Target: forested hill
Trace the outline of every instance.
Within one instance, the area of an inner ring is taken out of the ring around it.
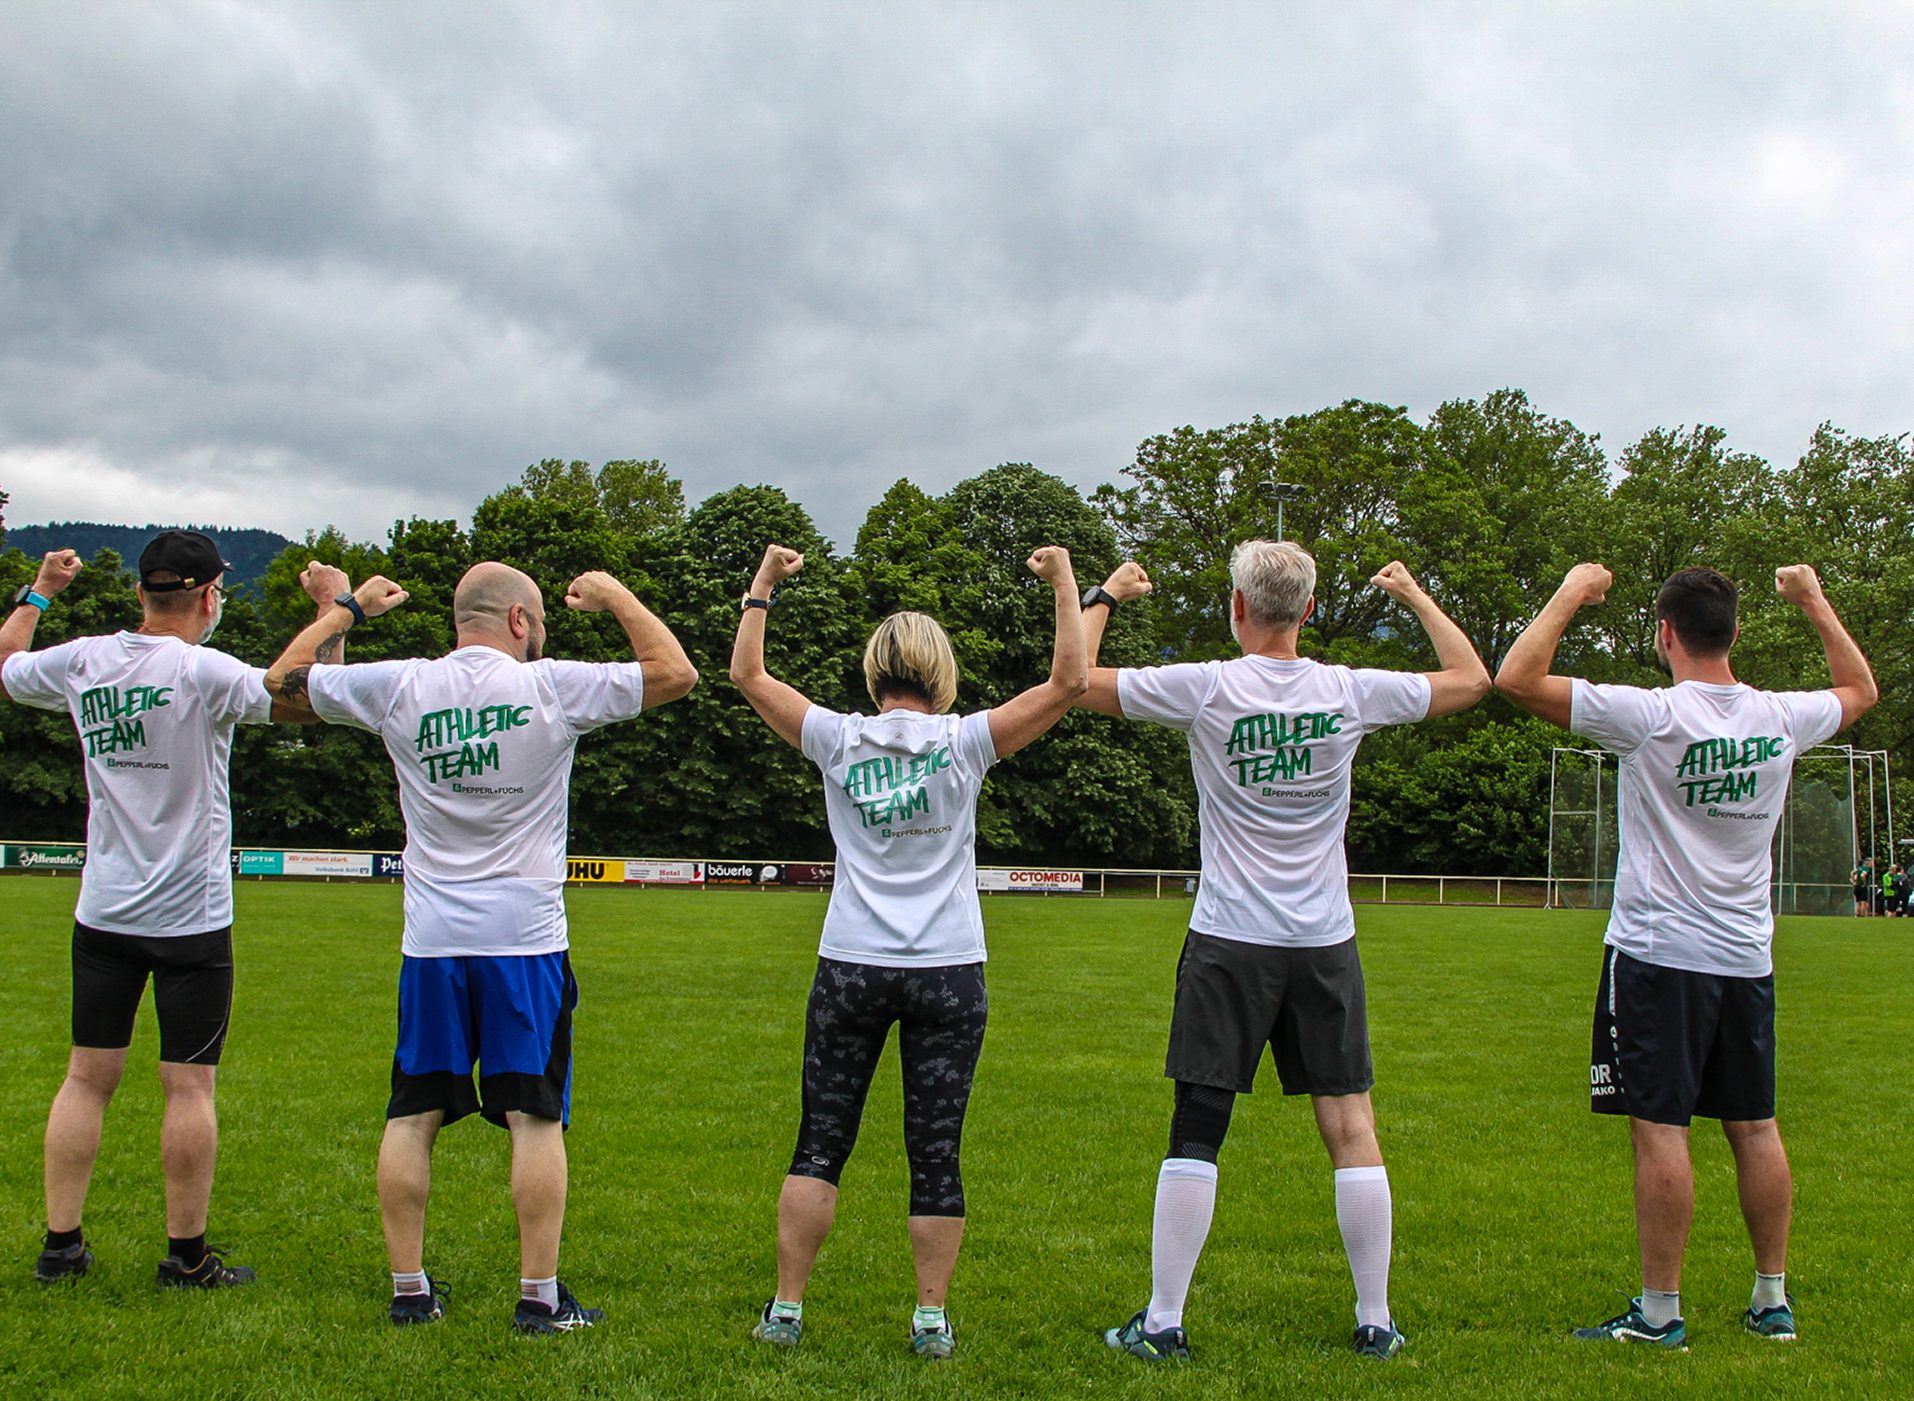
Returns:
[[[216,541],[225,559],[233,566],[226,579],[234,587],[249,585],[258,580],[272,560],[293,543],[284,536],[267,530],[149,524],[137,527],[89,522],[57,522],[42,526],[8,526],[3,544],[35,558],[53,549],[73,548],[90,561],[102,547],[116,551],[129,568],[135,567],[140,550],[156,533],[171,528],[200,530]]]

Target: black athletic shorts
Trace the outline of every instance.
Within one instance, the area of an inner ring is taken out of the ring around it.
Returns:
[[[230,1015],[233,980],[231,927],[202,933],[167,937],[136,936],[97,930],[75,922],[72,947],[72,1045],[83,1048],[124,1049],[130,1045],[137,1011],[150,975],[160,1030],[160,1059],[165,1062],[216,1065],[220,1060]]]
[[[1774,979],[1714,975],[1652,965],[1606,945],[1593,1025],[1590,1077],[1591,1107],[1595,1112],[1625,1114],[1655,1123],[1685,1126],[1696,1116],[1733,1121],[1763,1121],[1775,1116]]]
[[[1327,947],[1294,948],[1265,946],[1190,931],[1179,962],[1165,1075],[1174,1080],[1250,1093],[1265,1044],[1270,1048],[1284,1094],[1343,1095],[1367,1092],[1374,1082],[1366,1019],[1365,985],[1354,937]]]

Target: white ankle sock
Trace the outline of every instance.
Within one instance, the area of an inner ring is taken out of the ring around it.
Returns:
[[[945,1329],[949,1326],[944,1306],[920,1306],[916,1307],[913,1316],[913,1328],[918,1330]]]
[[[395,1295],[420,1295],[428,1292],[427,1274],[423,1271],[413,1273],[392,1272],[391,1276]]]
[[[558,1307],[557,1280],[555,1276],[547,1279],[533,1279],[521,1277],[521,1298],[525,1300],[535,1300],[554,1310]]]
[[[1786,1303],[1785,1272],[1771,1275],[1757,1272],[1750,1307],[1755,1311],[1782,1306]]]
[[[1643,1287],[1641,1309],[1645,1321],[1650,1327],[1661,1328],[1680,1317],[1680,1291],[1656,1291]]]
[[[1214,1163],[1197,1159],[1167,1158],[1160,1169],[1154,1208],[1152,1248],[1153,1291],[1144,1322],[1145,1331],[1154,1332],[1181,1326],[1183,1309],[1193,1274],[1212,1222],[1218,1169]]]
[[[803,1310],[802,1301],[788,1301],[774,1298],[770,1306],[771,1315],[801,1321]]]
[[[1334,1170],[1336,1214],[1356,1291],[1356,1319],[1358,1326],[1388,1327],[1392,1322],[1387,1295],[1392,1246],[1392,1199],[1385,1166],[1377,1165]]]

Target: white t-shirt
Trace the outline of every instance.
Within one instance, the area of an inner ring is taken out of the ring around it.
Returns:
[[[492,647],[474,645],[436,659],[313,667],[309,682],[311,704],[322,719],[380,734],[395,766],[406,827],[403,953],[416,957],[525,955],[555,952],[569,947],[563,893],[568,825],[568,787],[576,740],[583,733],[639,713],[644,702],[641,665],[542,660],[525,664]]]
[[[232,924],[229,759],[234,726],[269,721],[271,706],[262,669],[250,667],[223,653],[179,639],[120,632],[8,657],[0,678],[10,696],[24,704],[71,713],[80,738],[89,800],[87,856],[75,920],[108,932],[153,937],[181,936],[217,930]]]
[[[1840,701],[1831,691],[1782,693],[1691,681],[1658,690],[1575,681],[1573,686],[1570,728],[1615,752],[1621,760],[1618,794],[1619,863],[1606,942],[1637,959],[1671,968],[1736,977],[1762,977],[1772,971],[1771,848],[1798,751],[1829,739],[1841,726]]]
[[[1190,926],[1196,932],[1268,946],[1327,947],[1352,937],[1355,925],[1348,894],[1344,834],[1350,803],[1350,767],[1361,740],[1370,730],[1424,719],[1430,703],[1431,686],[1425,675],[1327,665],[1307,659],[1284,660],[1253,654],[1224,661],[1119,670],[1116,691],[1125,717],[1161,723],[1186,732],[1198,795],[1202,876]]]
[[[875,716],[837,713],[812,705],[802,723],[801,748],[823,775],[828,824],[837,848],[837,867],[818,952],[831,959],[885,966],[943,966],[983,962],[986,956],[975,866],[975,811],[985,772],[997,759],[985,711],[962,717],[897,709]]]

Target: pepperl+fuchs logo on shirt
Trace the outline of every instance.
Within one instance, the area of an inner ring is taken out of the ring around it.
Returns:
[[[143,716],[170,706],[174,687],[135,685],[124,687],[103,686],[85,690],[80,697],[80,730],[87,757],[94,758],[142,749],[149,743]],[[109,759],[109,766],[118,767]]]
[[[927,754],[904,757],[882,756],[853,763],[847,771],[841,788],[857,809],[863,828],[883,828],[931,813],[930,780],[952,766],[952,749],[946,744]]]
[[[451,781],[494,773],[501,767],[499,742],[494,736],[528,726],[532,712],[531,705],[488,705],[468,708],[449,708],[426,712],[421,716],[415,738],[415,750],[428,781],[437,784],[450,782],[453,791],[486,794],[523,789],[498,790]]]
[[[1264,712],[1244,716],[1235,721],[1225,748],[1225,765],[1232,770],[1239,788],[1289,782],[1312,777],[1313,745],[1340,734],[1344,712]],[[1277,796],[1276,788],[1263,786],[1262,796]]]
[[[1756,736],[1745,738],[1715,738],[1689,743],[1677,765],[1674,777],[1686,808],[1707,807],[1710,815],[1739,816],[1743,814],[1720,812],[1718,805],[1759,801],[1759,766],[1783,757],[1790,741],[1780,736]]]

